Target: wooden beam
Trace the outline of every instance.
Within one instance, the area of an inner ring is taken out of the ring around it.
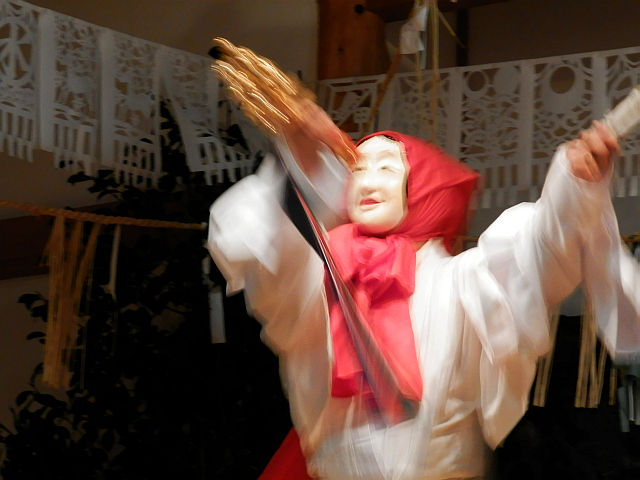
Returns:
[[[384,23],[378,15],[365,9],[361,1],[353,0],[318,0],[318,79],[325,79],[385,73],[390,63],[385,41]]]
[[[25,216],[0,220],[0,280],[38,275],[48,273],[48,267],[42,263],[43,252],[50,233],[53,216]],[[112,203],[98,205],[75,208],[75,210],[92,211],[114,205]]]

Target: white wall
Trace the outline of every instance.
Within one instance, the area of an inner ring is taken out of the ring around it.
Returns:
[[[551,1],[529,0],[509,0],[469,10],[469,60],[471,64],[481,64],[520,59],[533,58],[620,48],[640,45],[640,29],[637,24],[640,17],[640,3],[636,0],[565,0]]]

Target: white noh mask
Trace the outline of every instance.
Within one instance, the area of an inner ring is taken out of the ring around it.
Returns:
[[[386,233],[400,224],[406,214],[406,187],[407,169],[400,143],[383,136],[376,136],[367,140],[358,146],[359,158],[353,170],[348,192],[348,213],[351,221],[360,225],[361,229],[364,233],[375,235]]]

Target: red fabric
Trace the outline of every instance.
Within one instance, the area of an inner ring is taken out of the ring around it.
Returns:
[[[294,428],[292,428],[287,435],[279,448],[271,459],[263,472],[258,478],[258,480],[311,480],[307,473],[305,459],[302,453],[299,442],[299,438]]]
[[[415,243],[442,236],[446,247],[450,249],[456,237],[466,229],[469,200],[475,188],[478,174],[425,141],[395,132],[386,131],[370,135],[359,142],[378,135],[384,135],[401,143],[408,163],[407,194],[407,213],[398,227],[380,237],[363,235],[355,223],[338,226],[329,233],[329,243],[342,278],[347,282],[364,321],[397,380],[399,389],[404,397],[415,402],[420,402],[422,395],[422,382],[409,310],[409,299],[414,290],[415,268]],[[330,302],[330,315],[334,362],[332,374],[332,395],[338,397],[370,393],[341,310],[335,301]],[[402,408],[393,392],[383,392],[376,400],[386,418],[402,420]]]
[[[416,404],[422,399],[422,384],[410,320],[408,298],[414,290],[415,270],[415,251],[412,244],[400,236],[375,237],[360,235],[356,224],[348,224],[343,227],[332,230],[329,237],[333,252],[338,244],[349,248],[335,259],[341,276],[349,285],[360,315],[371,336],[382,353],[395,377],[401,394]],[[339,304],[331,299],[329,308],[334,359],[332,374],[332,396],[344,397],[361,394],[373,401],[373,396],[364,379],[362,366],[353,346],[352,339]],[[396,422],[406,418],[395,391],[377,391],[376,403],[389,421]]]

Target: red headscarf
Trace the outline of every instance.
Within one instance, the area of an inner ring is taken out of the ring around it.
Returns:
[[[446,247],[450,250],[457,236],[466,230],[470,198],[476,186],[478,174],[434,146],[420,139],[391,131],[382,131],[363,138],[359,144],[374,136],[383,135],[400,143],[408,164],[406,215],[397,227],[381,236],[363,235],[357,224],[349,223],[333,229],[329,234],[329,243],[342,278],[347,282],[365,323],[396,378],[400,392],[405,398],[418,405],[422,397],[422,379],[417,356],[409,309],[409,299],[414,290],[416,259],[415,244],[436,237],[442,238]],[[332,395],[338,397],[351,396],[360,393],[368,394],[368,388],[342,312],[337,302],[330,303],[330,314],[334,359],[332,378]],[[401,408],[391,391],[388,396],[383,393],[383,398],[375,399],[386,417],[396,421],[404,419]]]

